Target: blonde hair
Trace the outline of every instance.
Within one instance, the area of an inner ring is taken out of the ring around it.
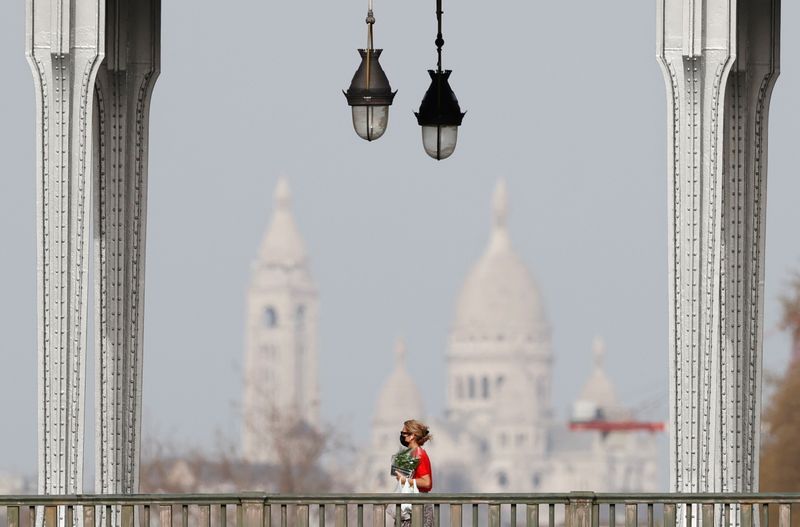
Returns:
[[[404,426],[408,431],[414,435],[417,443],[421,446],[428,441],[432,439],[432,435],[430,434],[429,429],[425,423],[412,419],[404,422]]]

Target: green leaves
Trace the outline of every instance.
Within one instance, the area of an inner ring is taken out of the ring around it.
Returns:
[[[412,474],[419,464],[419,459],[414,457],[411,452],[411,448],[400,449],[396,454],[392,456],[392,464],[393,468],[400,469],[403,473]]]

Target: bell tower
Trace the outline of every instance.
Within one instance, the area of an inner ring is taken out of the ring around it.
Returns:
[[[319,399],[318,391],[316,339],[317,332],[318,296],[309,268],[306,250],[291,210],[291,195],[286,179],[280,179],[275,190],[273,216],[263,239],[258,257],[253,264],[250,287],[247,296],[246,337],[243,406],[243,448],[245,459],[251,462],[274,462],[274,439],[287,427],[302,423],[313,428],[318,427]]]

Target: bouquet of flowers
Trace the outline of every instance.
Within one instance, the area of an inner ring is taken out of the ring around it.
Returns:
[[[418,466],[420,460],[412,455],[411,448],[400,449],[396,454],[392,456],[391,463],[391,475],[394,475],[398,473],[406,477],[411,477]]]

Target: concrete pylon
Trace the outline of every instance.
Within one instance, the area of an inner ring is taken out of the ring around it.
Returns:
[[[780,0],[658,0],[657,55],[666,80],[668,111],[670,362],[670,479],[673,492],[757,492],[760,429],[767,123],[770,94],[778,73]]]
[[[95,241],[97,268],[96,278],[97,426],[97,492],[136,492],[140,417],[148,110],[152,85],[158,71],[160,0],[27,0],[26,54],[34,76],[37,111],[37,246],[39,474],[38,491],[43,494],[75,494],[83,491],[84,407],[89,240],[89,213],[93,194],[96,201]]]

